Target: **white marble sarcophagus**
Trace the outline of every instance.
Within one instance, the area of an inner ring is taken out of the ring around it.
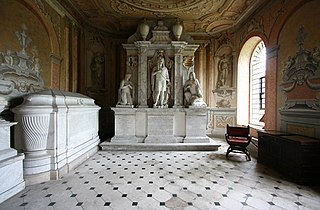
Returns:
[[[57,179],[81,163],[98,150],[98,145],[100,141],[98,134],[98,112],[100,108],[94,102],[94,100],[86,96],[76,93],[65,92],[56,90],[46,90],[39,92],[30,94],[24,97],[24,102],[12,110],[15,115],[15,121],[19,123],[15,128],[14,144],[15,148],[25,153],[24,168],[24,177],[27,184],[37,183],[52,179]]]
[[[16,122],[11,122],[4,120],[0,115],[0,184],[0,203],[4,201],[19,192],[25,188],[25,182],[23,178],[23,169],[22,165],[23,165],[24,154],[19,153],[14,149],[10,147],[10,127],[16,125]],[[0,114],[8,104],[4,99],[4,97],[0,96]]]

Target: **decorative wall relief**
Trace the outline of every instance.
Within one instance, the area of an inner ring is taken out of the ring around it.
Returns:
[[[251,19],[251,21],[247,23],[242,32],[240,36],[240,42],[242,42],[248,34],[254,31],[257,31],[263,33],[261,34],[265,34],[264,29],[263,21],[263,17],[260,17],[260,19],[255,19],[257,18]]]
[[[217,116],[216,121],[216,125],[217,123],[216,127],[219,128],[225,128],[227,124],[232,125],[233,125],[234,121],[233,117],[231,116]]]
[[[235,88],[231,86],[233,86],[233,50],[229,35],[225,34],[220,37],[219,42],[220,47],[218,49],[215,58],[214,56],[215,64],[215,88],[216,89],[212,90],[213,94],[213,104],[218,108],[231,108],[236,107],[235,94]]]
[[[98,34],[93,33],[91,36],[88,47],[88,61],[87,59],[89,69],[88,73],[89,75],[88,80],[90,77],[90,81],[88,81],[89,85],[88,89],[92,92],[96,92],[101,90],[105,88],[105,60],[104,45],[101,40],[101,39]]]
[[[126,73],[132,73],[137,70],[138,60],[137,56],[128,56],[127,60],[128,72]]]
[[[220,88],[222,89],[217,89],[213,91],[214,96],[215,104],[217,108],[227,108],[236,107],[235,100],[236,95],[235,88]]]
[[[49,19],[53,26],[55,31],[58,37],[60,43],[61,41],[61,36],[62,38],[61,31],[61,26],[60,24],[61,18],[62,17],[56,14],[52,14],[47,10],[45,5],[43,1],[41,0],[34,0],[35,3],[37,7],[44,16]]]
[[[232,55],[228,54],[224,54],[218,59],[220,59],[218,63],[218,72],[217,79],[216,88],[226,87],[226,86],[230,87],[231,83],[232,67]]]
[[[303,46],[305,39],[307,35],[304,30],[302,25],[299,30],[298,35],[296,41],[299,48],[298,52],[294,55],[289,56],[284,66],[283,73],[281,88],[284,92],[286,96],[286,101],[284,107],[282,107],[282,110],[295,109],[293,108],[304,109],[320,110],[320,48],[316,47],[311,51],[306,50]]]
[[[32,57],[29,57],[26,51],[32,41],[32,40],[27,34],[27,27],[23,24],[20,31],[16,31],[15,33],[19,42],[21,47],[21,51],[17,52],[13,52],[9,49],[6,50],[6,52],[0,52],[0,94],[4,94],[6,98],[11,98],[38,91],[44,89],[44,82],[40,75],[41,69],[41,62],[38,56],[38,51],[35,45],[32,49]]]
[[[92,57],[90,65],[91,75],[92,86],[97,89],[101,89],[104,88],[105,84],[104,78],[105,62],[104,54],[101,52],[94,52]]]

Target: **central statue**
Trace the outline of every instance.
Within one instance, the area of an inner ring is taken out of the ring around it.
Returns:
[[[153,103],[154,101],[153,107],[158,107],[162,108],[167,105],[169,92],[170,81],[168,69],[165,65],[165,61],[163,55],[159,53],[157,60],[157,65],[152,69],[151,80],[152,93],[153,99]]]

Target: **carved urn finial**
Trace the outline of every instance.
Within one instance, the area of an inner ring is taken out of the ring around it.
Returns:
[[[178,18],[176,19],[176,23],[173,25],[172,30],[173,33],[179,42],[183,29],[183,26]]]

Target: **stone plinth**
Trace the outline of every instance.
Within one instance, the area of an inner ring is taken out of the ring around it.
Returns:
[[[207,114],[207,109],[205,108],[188,108],[190,109],[185,109],[186,113],[186,135],[184,139],[185,144],[186,143],[198,143],[196,142],[203,143],[207,143],[211,140],[206,136],[206,132]]]
[[[103,150],[176,150],[217,150],[220,145],[214,144],[213,140],[206,136],[207,108],[196,108],[192,109],[188,108],[125,108],[112,108],[115,112],[115,135],[111,140],[111,142],[104,142],[100,144]]]
[[[27,184],[32,184],[59,178],[81,163],[98,150],[99,139],[98,134],[98,113],[99,107],[95,105],[93,99],[80,94],[51,90],[47,90],[25,96],[22,104],[12,110],[15,115],[15,120],[19,123],[15,128],[15,147],[23,151],[26,155],[24,162],[24,177]]]
[[[138,140],[135,135],[136,123],[136,110],[132,108],[112,108],[115,114],[115,135],[111,140],[111,142],[117,143],[116,142],[128,143],[133,142],[133,143],[138,141]]]
[[[176,138],[174,136],[174,129],[173,125],[174,115],[174,111],[171,109],[148,109],[147,112],[147,116],[148,125],[147,129],[148,131],[148,135],[146,139],[145,138],[145,143],[174,143],[176,142]]]

